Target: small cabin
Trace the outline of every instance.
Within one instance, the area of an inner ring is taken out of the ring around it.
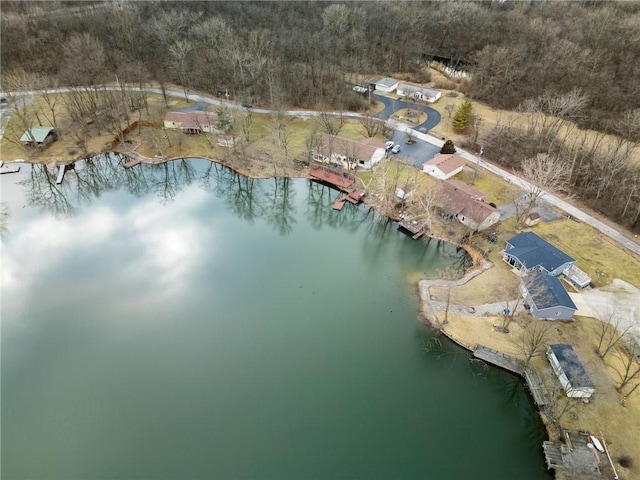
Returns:
[[[54,127],[32,127],[24,132],[20,139],[21,142],[27,146],[33,148],[42,148],[54,142],[58,139],[58,135]]]
[[[568,397],[573,398],[590,398],[595,391],[594,386],[587,374],[584,367],[573,348],[567,344],[556,344],[547,346],[547,356],[554,372],[562,385]]]

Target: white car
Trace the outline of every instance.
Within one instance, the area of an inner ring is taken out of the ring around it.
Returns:
[[[399,144],[395,144],[397,145],[394,145],[391,151],[394,154],[396,154],[400,152],[401,148]]]
[[[393,148],[394,146],[394,142],[390,141],[386,141],[388,142],[385,142],[385,146],[386,150],[389,150]]]

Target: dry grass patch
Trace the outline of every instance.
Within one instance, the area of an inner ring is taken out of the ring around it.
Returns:
[[[534,227],[533,231],[558,247],[577,260],[578,267],[587,272],[596,286],[604,286],[609,284],[613,278],[620,278],[640,288],[640,262],[636,257],[622,249],[605,235],[584,223],[566,219],[549,222],[542,222]],[[598,273],[603,272],[606,276]]]
[[[406,108],[398,110],[390,117],[393,119],[417,125],[423,123],[427,120],[427,115],[425,112],[409,108]]]
[[[473,187],[486,195],[485,202],[500,205],[510,202],[520,194],[520,189],[511,183],[506,182],[496,175],[476,166],[472,166],[464,169],[456,178],[473,186]],[[472,170],[479,168],[477,173]]]

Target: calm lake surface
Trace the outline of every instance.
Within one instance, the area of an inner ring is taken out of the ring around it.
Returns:
[[[55,188],[55,173],[39,166],[1,177],[2,200],[11,212],[2,246],[1,471],[3,479],[515,479],[548,479],[542,455],[543,428],[520,381],[507,373],[470,362],[468,354],[424,326],[418,313],[415,280],[463,263],[456,250],[437,242],[426,244],[399,233],[394,224],[381,223],[363,206],[331,211],[337,192],[306,180],[248,180],[212,163],[198,160],[124,170],[118,162],[98,157],[67,172],[63,184]]]

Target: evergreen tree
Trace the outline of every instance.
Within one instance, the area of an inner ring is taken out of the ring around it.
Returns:
[[[453,116],[452,123],[453,128],[458,132],[464,132],[471,125],[473,116],[472,105],[469,100],[464,100]]]
[[[456,149],[452,140],[447,140],[446,141],[441,149],[440,153],[443,154],[452,154],[456,153]]]

